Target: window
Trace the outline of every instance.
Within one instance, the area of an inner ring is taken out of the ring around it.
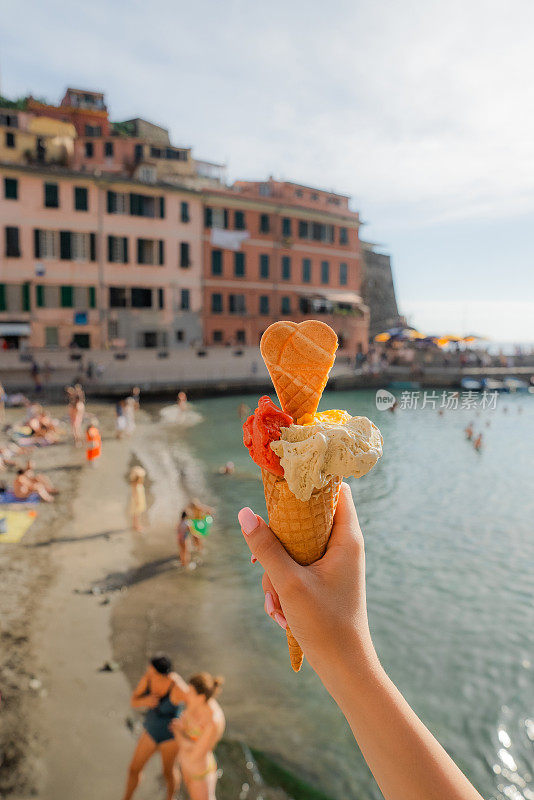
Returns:
[[[75,210],[80,211],[88,211],[88,192],[87,188],[83,187],[74,187],[74,202]]]
[[[94,146],[92,142],[85,142],[85,157],[90,158],[92,158],[94,154]]]
[[[220,208],[214,208],[212,215],[212,224],[214,228],[221,228],[228,229],[228,210]]]
[[[128,200],[128,195],[125,193],[119,193],[111,191],[107,191],[107,213],[123,214],[127,214],[129,205]]]
[[[281,299],[281,313],[284,314],[290,314],[291,312],[291,304],[290,297],[284,295]]]
[[[137,241],[137,264],[152,265],[156,264],[163,265],[164,263],[164,240],[157,240],[138,238]]]
[[[54,183],[44,183],[44,203],[45,207],[55,208],[59,208],[59,193],[58,184]]]
[[[347,285],[348,273],[348,269],[347,264],[342,262],[339,266],[339,285]]]
[[[153,196],[134,193],[130,193],[129,197],[130,201],[130,215],[155,218],[157,215],[161,218],[165,217],[164,197],[157,198]],[[159,200],[158,206],[157,208],[156,201]],[[159,214],[155,213],[159,210]]]
[[[126,287],[119,287],[109,286],[109,304],[110,308],[127,308],[127,302]],[[117,336],[112,336],[112,338],[117,338]]]
[[[295,192],[296,197],[301,198],[303,195],[303,193],[301,189],[296,189]]]
[[[189,203],[186,201],[182,201],[181,204],[181,221],[187,224],[190,220],[189,211]]]
[[[212,336],[213,341],[214,343],[218,343],[222,342],[223,338],[223,334],[222,330],[214,330]]]
[[[309,283],[311,280],[311,259],[305,257],[302,262],[302,281],[305,283]]]
[[[241,252],[234,252],[234,273],[235,277],[245,277],[245,253]]]
[[[57,259],[59,256],[59,234],[57,231],[41,230],[34,229],[34,254],[35,258],[52,259]]]
[[[318,201],[319,199],[319,195],[316,193],[312,193],[311,196],[312,201]]]
[[[152,289],[140,287],[132,287],[131,292],[131,304],[132,308],[152,308]]]
[[[181,291],[180,306],[181,310],[190,310],[190,289],[182,289]]]
[[[18,200],[18,179],[12,178],[4,178],[4,198],[9,199]]]
[[[15,134],[11,132],[6,132],[5,137],[5,144],[6,148],[15,148]]]
[[[143,145],[138,143],[139,144],[135,144],[134,151],[134,158],[135,162],[138,162],[142,160],[144,155],[144,149]]]
[[[102,135],[102,131],[101,126],[95,126],[87,124],[85,126],[85,136],[95,137],[99,137]]]
[[[108,261],[112,263],[128,263],[128,237],[108,236]]]
[[[259,313],[263,315],[268,315],[269,313],[269,297],[267,296],[260,296],[259,301]]]
[[[5,253],[6,257],[20,257],[19,228],[7,226],[5,229]]]
[[[179,329],[175,331],[176,335],[176,342],[183,342],[185,337],[184,338],[184,333],[183,329]]]
[[[298,227],[298,232],[299,238],[309,238],[309,223],[303,220],[299,220]]]
[[[246,334],[245,330],[241,329],[236,331],[236,341],[241,344],[245,344],[246,342]]]
[[[222,275],[222,268],[223,264],[222,257],[222,250],[213,249],[211,255],[211,271],[212,275]]]
[[[45,326],[45,347],[57,347],[59,344],[59,332],[57,327],[51,326]]]
[[[106,141],[104,144],[104,153],[105,157],[113,157],[114,155],[114,143],[110,141]]]
[[[117,320],[111,320],[111,318],[108,322],[108,338],[111,340],[117,339],[119,336],[119,325]]]
[[[262,233],[266,233],[270,232],[270,218],[268,214],[261,214],[260,217],[260,232]]]
[[[269,254],[260,254],[260,278],[269,278],[270,267],[269,264]]]
[[[89,261],[90,251],[90,239],[89,234],[84,233],[75,232],[71,234],[71,244],[72,260],[77,261]]]
[[[229,294],[229,310],[230,314],[246,314],[245,296],[241,294]]]
[[[223,308],[222,307],[222,294],[217,293],[211,295],[211,309],[212,313],[222,313]]]
[[[244,212],[240,211],[235,211],[234,222],[234,226],[236,230],[245,230],[245,216]]]
[[[282,259],[282,280],[291,280],[291,258],[288,256],[284,256]]]
[[[72,286],[68,286],[62,285],[60,288],[60,306],[63,308],[74,308],[74,291]]]
[[[339,238],[340,244],[348,244],[348,231],[346,227],[340,227],[339,234]]]
[[[291,219],[286,217],[285,216],[282,220],[282,235],[286,237],[290,237],[291,235],[292,228]]]
[[[165,292],[164,288],[159,288],[157,289],[158,299],[158,308],[160,309],[164,309],[165,307]]]
[[[190,242],[180,242],[180,267],[185,268],[191,266],[190,255]]]
[[[329,283],[329,262],[327,261],[322,261],[321,264],[321,281],[324,285]]]

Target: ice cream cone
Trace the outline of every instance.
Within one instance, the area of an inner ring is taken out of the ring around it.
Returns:
[[[285,480],[262,468],[262,477],[270,527],[292,558],[302,565],[312,564],[324,555],[331,531],[341,483],[341,479],[334,478],[322,489],[314,491],[308,501],[299,501],[289,489]],[[286,632],[292,668],[296,672],[300,670],[303,660],[302,650],[288,627]]]

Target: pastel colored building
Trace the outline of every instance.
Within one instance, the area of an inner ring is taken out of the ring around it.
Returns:
[[[274,321],[287,318],[299,321],[312,317],[325,321],[338,333],[341,353],[352,356],[367,349],[369,312],[361,298],[362,258],[358,233],[360,224],[358,214],[349,209],[349,197],[296,184],[269,180],[262,182],[237,181],[230,190],[204,190],[204,253],[203,320],[205,343],[211,345],[257,345],[264,330]]]
[[[54,167],[1,164],[0,169],[0,213],[1,225],[0,280],[0,336],[5,346],[104,348],[111,345],[133,347],[178,347],[201,341],[200,309],[202,213],[200,195],[185,188],[160,184],[145,184],[120,176],[107,175],[97,176]]]

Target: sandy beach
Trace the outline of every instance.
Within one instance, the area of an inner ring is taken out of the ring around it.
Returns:
[[[181,573],[174,534],[177,510],[194,488],[189,470],[175,467],[161,446],[166,433],[151,423],[148,413],[139,412],[137,431],[131,439],[115,440],[113,405],[91,404],[90,411],[98,415],[103,433],[103,456],[96,470],[86,466],[84,449],[75,449],[69,441],[33,452],[36,468],[52,477],[60,492],[55,504],[39,504],[37,519],[18,545],[4,545],[0,551],[0,568],[4,577],[0,588],[2,653],[0,659],[3,712],[0,717],[0,751],[4,754],[0,772],[0,795],[18,800],[37,796],[43,800],[84,800],[121,798],[128,763],[141,728],[141,715],[129,708],[129,696],[155,646],[154,631],[165,631],[168,619],[160,626],[151,618],[150,579],[166,572],[170,581],[195,578]],[[230,732],[218,749],[218,762],[223,772],[217,793],[222,798],[287,798],[280,788],[266,787],[247,746],[232,740]],[[130,530],[127,514],[128,489],[127,474],[134,463],[142,463],[148,471],[149,523],[141,535]],[[136,797],[142,800],[162,796],[163,787],[158,756],[149,763]],[[21,416],[15,409],[9,413],[10,421]],[[64,416],[64,408],[51,409],[58,416]],[[164,493],[150,489],[163,484]],[[188,661],[184,642],[184,665]],[[8,482],[12,472],[2,476]]]

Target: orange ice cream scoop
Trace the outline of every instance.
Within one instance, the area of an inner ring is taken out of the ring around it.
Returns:
[[[280,439],[280,428],[292,426],[293,422],[292,417],[284,412],[275,405],[268,396],[264,396],[259,399],[258,407],[253,415],[249,416],[243,426],[243,440],[253,461],[259,466],[278,476],[283,476],[284,471],[280,464],[280,460],[270,447],[271,442]]]

